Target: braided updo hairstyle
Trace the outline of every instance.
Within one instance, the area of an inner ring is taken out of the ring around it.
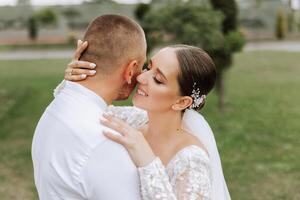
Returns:
[[[215,65],[212,59],[205,51],[200,48],[192,46],[186,45],[172,45],[168,47],[175,49],[175,51],[179,64],[180,71],[178,77],[178,81],[180,89],[181,96],[191,96],[195,103],[195,99],[192,96],[194,90],[199,91],[199,96],[206,95],[212,90],[215,84],[217,74]],[[194,110],[199,111],[205,104],[205,97],[201,104],[193,108]]]

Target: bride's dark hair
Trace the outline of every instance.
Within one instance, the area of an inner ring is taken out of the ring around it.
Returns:
[[[207,95],[213,88],[215,84],[216,80],[216,68],[214,63],[212,59],[205,51],[200,48],[192,46],[186,45],[171,45],[169,47],[174,49],[179,63],[180,72],[178,76],[178,80],[180,91],[182,96],[191,96],[194,89],[200,91],[200,95]],[[205,102],[205,97],[203,102],[193,109],[198,111],[204,106]]]

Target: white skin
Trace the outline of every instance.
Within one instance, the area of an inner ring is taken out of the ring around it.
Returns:
[[[157,156],[161,159],[164,165],[167,165],[174,155],[183,148],[190,145],[196,145],[205,150],[203,144],[193,135],[182,129],[182,111],[190,106],[194,100],[189,96],[181,96],[179,85],[177,79],[179,71],[179,64],[175,52],[173,48],[164,48],[152,57],[148,66],[148,70],[139,75],[137,78],[138,83],[136,92],[133,98],[133,104],[137,107],[146,110],[148,114],[149,122],[138,130],[131,127],[124,121],[108,114],[104,114],[100,123],[117,131],[122,135],[113,134],[109,132],[103,132],[106,137],[124,146],[127,150],[133,161],[137,167],[142,167],[147,165]],[[93,63],[78,61],[81,53],[88,45],[81,42],[78,46],[73,60],[68,66],[65,75],[65,79],[73,81],[79,81],[84,79],[95,74],[92,69]]]

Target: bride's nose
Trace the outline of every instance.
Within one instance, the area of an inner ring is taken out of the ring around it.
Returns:
[[[144,71],[139,75],[138,74],[137,79],[138,83],[143,84],[147,84],[147,71],[146,70]]]

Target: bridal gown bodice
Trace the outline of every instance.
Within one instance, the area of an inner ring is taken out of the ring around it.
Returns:
[[[177,153],[173,157],[165,167],[157,156],[149,165],[138,168],[140,178],[142,199],[145,200],[206,200],[211,199],[211,170],[210,161],[206,151],[195,145],[191,145],[182,149]],[[147,116],[146,112],[134,107],[123,107],[109,106],[108,108],[109,112],[127,122],[133,127],[137,128],[146,123],[147,121]]]

